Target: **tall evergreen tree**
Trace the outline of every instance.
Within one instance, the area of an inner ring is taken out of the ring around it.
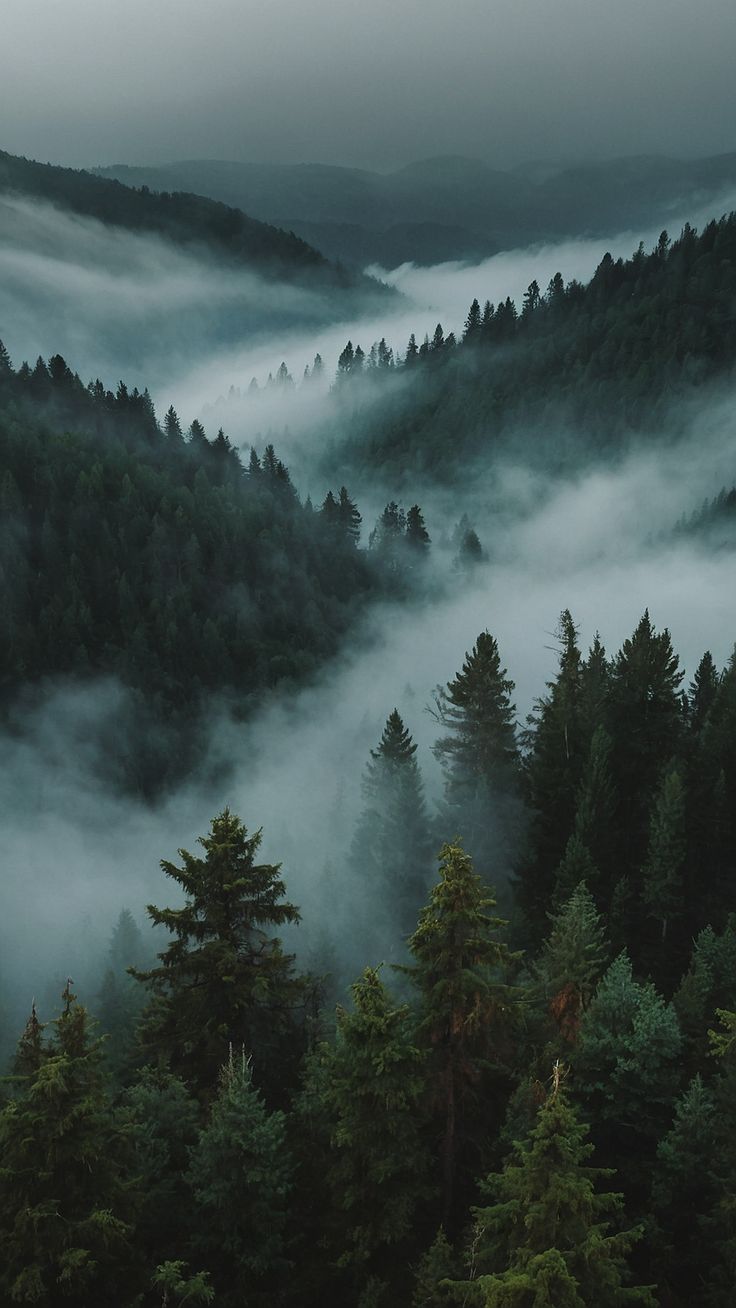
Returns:
[[[113,1284],[122,1300],[135,1291],[139,1269],[132,1241],[133,1197],[123,1168],[124,1148],[112,1115],[99,1040],[92,1035],[86,1010],[78,1004],[68,982],[63,998],[64,1006],[49,1049],[28,1081],[24,1093],[5,1107],[0,1116],[0,1292],[5,1303],[28,1302],[50,1307],[87,1308],[104,1300]]]
[[[605,1165],[618,1166],[628,1198],[638,1205],[644,1205],[657,1145],[668,1123],[679,1087],[682,1038],[674,1007],[665,1003],[652,984],[635,982],[629,957],[623,953],[609,966],[582,1018],[579,1039],[571,1055],[575,1079],[575,1091],[592,1126],[593,1139]]]
[[[508,849],[518,814],[515,804],[520,798],[519,763],[515,722],[515,706],[510,699],[514,686],[502,667],[496,640],[486,631],[481,633],[458,674],[445,688],[438,688],[435,699],[437,721],[448,733],[437,741],[432,751],[442,764],[445,777],[445,810],[442,816],[446,828],[461,832],[472,854],[481,867],[496,854],[495,864],[509,857]]]
[[[286,1254],[288,1197],[293,1184],[291,1161],[287,1151],[285,1119],[281,1112],[268,1113],[252,1078],[249,1064],[244,1055],[230,1059],[222,1071],[218,1095],[212,1106],[209,1119],[193,1151],[186,1178],[194,1197],[196,1217],[193,1247],[200,1262],[209,1264],[219,1304],[226,1308],[240,1308],[244,1301],[255,1306],[273,1304],[288,1267]]]
[[[608,948],[600,917],[590,892],[582,882],[574,890],[567,902],[551,915],[551,929],[535,966],[534,972],[549,1010],[566,1041],[573,1042],[577,1039],[582,1015],[588,1006],[605,967]]]
[[[326,1161],[328,1182],[335,1210],[341,1214],[339,1265],[352,1270],[348,1279],[358,1286],[375,1277],[393,1282],[395,1294],[404,1279],[418,1208],[429,1195],[430,1158],[423,1137],[424,1057],[414,1042],[409,1006],[397,1006],[374,969],[368,968],[352,988],[353,1008],[338,1008],[335,1045],[324,1045],[319,1053],[319,1080],[322,1087],[323,1107],[330,1125],[331,1151]]]
[[[363,778],[364,809],[358,821],[352,843],[350,861],[357,878],[358,898],[363,907],[360,918],[374,952],[384,957],[397,958],[401,939],[407,938],[415,928],[418,914],[425,901],[432,868],[431,831],[416,754],[417,747],[395,708],[388,718],[377,748],[373,750]]]
[[[409,944],[414,964],[408,969],[418,989],[421,1001],[419,1036],[428,1053],[431,1094],[440,1140],[443,1222],[454,1221],[458,1210],[458,1173],[463,1192],[478,1160],[482,1135],[487,1133],[489,1086],[508,1056],[508,1038],[516,1001],[507,981],[513,957],[497,933],[506,924],[490,912],[496,903],[474,870],[471,858],[459,845],[445,845],[440,854],[440,875]]]
[[[155,1060],[163,1060],[193,1088],[206,1096],[216,1085],[221,1056],[230,1043],[253,1052],[262,1083],[273,1089],[283,1083],[289,1048],[295,1057],[299,1044],[296,1015],[305,998],[305,981],[294,974],[293,957],[285,954],[279,939],[271,934],[272,928],[299,921],[298,910],[284,898],[285,888],[277,866],[254,862],[261,840],[260,830],[249,836],[240,819],[226,809],[212,820],[209,834],[198,840],[206,855],[201,858],[181,849],[182,866],[163,860],[162,870],[185,891],[185,905],[178,909],[147,907],[153,924],[164,926],[174,938],[161,954],[158,967],[132,973],[149,988],[151,999],[143,1017],[140,1034],[143,1051]]]
[[[454,1302],[495,1308],[618,1308],[627,1303],[656,1307],[650,1288],[631,1286],[626,1257],[642,1234],[641,1228],[611,1232],[612,1221],[619,1227],[624,1213],[621,1194],[599,1191],[599,1183],[612,1177],[612,1170],[593,1167],[588,1162],[594,1147],[586,1140],[587,1131],[561,1089],[556,1084],[540,1109],[530,1137],[517,1147],[501,1173],[489,1176],[483,1187],[493,1201],[489,1207],[473,1209],[476,1225],[472,1249],[475,1277],[457,1286]]]

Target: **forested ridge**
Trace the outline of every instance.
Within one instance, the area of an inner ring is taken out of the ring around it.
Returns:
[[[194,194],[150,191],[148,187],[132,188],[85,171],[40,163],[0,151],[0,192],[38,199],[101,222],[142,234],[154,234],[177,245],[199,248],[230,262],[234,267],[249,268],[266,277],[283,279],[331,291],[360,291],[386,299],[392,292],[377,282],[330,261],[295,234],[250,217],[240,209]]]
[[[523,731],[517,726],[512,681],[494,637],[485,630],[435,700],[445,796],[435,813],[424,799],[420,760],[408,726],[394,710],[366,766],[364,802],[353,842],[375,860],[342,919],[297,928],[323,932],[308,973],[280,941],[300,918],[277,866],[259,860],[260,833],[226,809],[214,818],[198,849],[162,863],[176,907],[149,906],[158,956],[128,911],[117,922],[87,1012],[68,982],[57,1018],[33,1009],[2,1087],[0,1190],[0,1294],[4,1303],[152,1303],[430,1305],[730,1305],[736,1267],[734,1121],[736,934],[733,870],[736,853],[736,661],[719,671],[707,652],[687,686],[667,630],[656,631],[647,612],[616,654],[608,657],[598,639],[583,652],[571,614],[563,612],[557,629],[558,667]],[[509,866],[498,816],[511,812],[522,836]],[[364,953],[348,993],[343,969]]]
[[[532,281],[519,307],[509,297],[497,304],[475,300],[470,307],[461,340],[438,324],[432,339],[410,340],[402,360],[390,370],[404,385],[387,386],[384,395],[363,404],[357,384],[352,391],[354,401],[345,458],[361,466],[460,479],[471,461],[501,453],[548,465],[570,466],[587,454],[611,454],[641,436],[670,440],[692,418],[691,402],[704,388],[732,381],[736,351],[736,215],[709,222],[700,234],[687,224],[675,241],[664,232],[652,252],[640,247],[628,261],[605,254],[589,283],[568,282],[558,272],[544,290]],[[342,359],[342,375],[354,382],[366,372],[367,362],[351,340]]]
[[[573,613],[563,610],[555,632],[556,669],[523,723],[515,707],[515,672],[486,628],[430,700],[441,793],[431,802],[417,726],[386,697],[384,728],[364,762],[360,805],[350,840],[332,839],[329,864],[302,915],[279,865],[264,858],[259,812],[220,810],[194,850],[160,849],[168,897],[130,905],[110,926],[109,950],[52,999],[50,970],[20,1032],[8,998],[19,986],[0,973],[0,1044],[8,1066],[0,1084],[0,1305],[121,1305],[353,1305],[357,1308],[614,1308],[627,1304],[730,1308],[736,1276],[736,654],[721,668],[707,651],[687,678],[654,595],[630,636],[612,653],[599,636],[584,650]],[[123,685],[127,734],[108,750],[118,769],[94,782],[151,800],[197,769],[209,721],[223,701],[240,718],[325,671],[371,600],[394,600],[393,621],[411,621],[401,599],[440,592],[423,508],[391,499],[371,530],[343,478],[325,474],[319,504],[302,497],[269,440],[243,458],[225,435],[156,411],[148,392],[82,382],[61,355],[16,367],[0,345],[0,558],[3,739],[22,736],[26,706],[52,686]],[[605,258],[588,287],[554,278],[544,294],[532,283],[522,307],[472,304],[461,342],[441,330],[397,360],[383,339],[366,354],[350,341],[340,357],[332,397],[342,461],[388,473],[384,485],[466,476],[481,453],[537,447],[547,467],[565,459],[557,434],[569,424],[579,451],[606,456],[643,428],[661,440],[675,408],[733,377],[736,221],[732,216],[624,261]],[[485,548],[467,517],[442,525],[455,556],[447,570],[456,591],[483,562]],[[679,528],[702,536],[733,512],[728,490]],[[299,806],[283,793],[289,823],[299,826]],[[295,829],[291,857],[309,857]]]

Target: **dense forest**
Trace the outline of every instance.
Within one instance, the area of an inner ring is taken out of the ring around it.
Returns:
[[[0,150],[0,191],[50,202],[77,214],[132,231],[158,235],[176,244],[204,249],[229,260],[235,266],[253,266],[262,276],[279,277],[333,291],[360,289],[377,297],[390,298],[390,292],[378,283],[334,264],[294,234],[247,216],[242,210],[196,194],[153,192],[145,186],[135,189],[82,170],[64,168],[14,156]]]
[[[647,613],[612,658],[597,641],[582,652],[572,616],[564,611],[557,630],[558,668],[522,732],[516,726],[512,682],[494,637],[485,630],[435,701],[445,796],[435,815],[425,802],[416,744],[395,711],[368,762],[355,844],[367,846],[375,871],[350,909],[365,951],[348,992],[333,960],[345,950],[325,922],[323,944],[306,973],[282,942],[300,918],[276,865],[259,862],[260,832],[226,809],[214,818],[197,851],[162,862],[175,907],[149,906],[157,956],[128,911],[120,916],[89,1012],[67,982],[57,1018],[32,1009],[5,1079],[0,1128],[0,1291],[4,1303],[232,1304],[487,1305],[730,1305],[734,1280],[736,928],[733,870],[736,851],[736,661],[720,672],[707,652],[687,688],[667,630],[656,631]],[[508,880],[498,815],[513,812],[520,836]]]
[[[423,556],[430,541],[418,504],[406,513],[392,501],[371,531],[371,550],[358,549],[362,518],[346,487],[328,490],[319,505],[301,500],[271,443],[244,462],[221,429],[211,440],[196,418],[185,433],[173,408],[158,422],[150,396],[120,384],[114,393],[97,381],[85,386],[59,355],[14,370],[0,343],[0,505],[0,575],[3,587],[0,692],[7,713],[21,690],[53,677],[114,677],[132,690],[138,721],[122,776],[146,793],[182,771],[198,752],[197,711],[214,692],[229,697],[241,715],[272,688],[301,682],[331,655],[369,597],[402,595],[421,586]],[[474,551],[464,529],[457,545]],[[158,737],[150,728],[152,720],[168,729]]]
[[[337,451],[357,466],[462,481],[474,461],[503,454],[553,468],[577,465],[582,457],[614,454],[642,436],[669,440],[686,427],[693,414],[692,402],[705,387],[729,383],[736,358],[736,215],[709,222],[700,234],[687,225],[674,242],[664,231],[651,253],[640,246],[628,261],[605,254],[589,284],[567,283],[556,273],[544,292],[532,281],[519,309],[509,297],[495,305],[473,300],[460,341],[438,324],[433,336],[418,343],[412,335],[402,359],[383,369],[350,340],[340,361],[341,378],[356,383],[348,392],[351,403],[347,450],[341,450],[339,421],[334,436]],[[386,381],[383,392],[363,391],[357,382],[368,373]]]
[[[721,194],[736,184],[736,155],[728,154],[696,159],[638,156],[596,161],[571,167],[547,161],[505,172],[463,155],[443,155],[422,159],[386,173],[313,163],[285,164],[196,159],[145,167],[118,164],[95,171],[133,187],[145,186],[160,191],[194,191],[240,208],[260,219],[293,230],[325,254],[361,268],[372,262],[390,269],[406,261],[420,264],[486,258],[497,251],[574,236],[593,235],[605,237],[616,231],[651,229],[670,220],[673,211],[691,211],[706,200],[715,208]]]
[[[647,609],[617,651],[582,646],[572,596],[554,631],[555,671],[520,723],[513,681],[481,583],[502,562],[469,517],[473,477],[510,453],[537,474],[600,464],[645,437],[647,450],[667,450],[694,410],[734,380],[736,216],[623,259],[604,257],[590,283],[531,283],[522,305],[473,301],[460,340],[441,328],[398,358],[384,337],[365,351],[352,338],[340,355],[311,459],[318,498],[302,495],[269,435],[248,451],[169,408],[161,418],[147,390],[83,381],[60,354],[16,367],[0,344],[0,725],[9,758],[34,705],[58,687],[123,687],[125,699],[92,786],[155,814],[179,785],[200,778],[208,733],[222,711],[241,724],[272,703],[286,704],[281,751],[297,748],[290,694],[332,678],[338,660],[371,644],[375,614],[402,628],[449,593],[471,595],[475,641],[430,698],[431,756],[393,691],[413,676],[411,662],[380,677],[383,729],[362,763],[361,805],[325,834],[330,856],[317,895],[297,905],[246,786],[236,807],[219,807],[195,850],[159,848],[165,898],[133,902],[108,926],[104,958],[95,951],[95,923],[75,923],[87,954],[82,973],[59,984],[41,930],[28,972],[43,979],[23,1026],[14,1010],[22,982],[0,971],[0,1305],[139,1308],[202,1304],[381,1308],[615,1308],[627,1304],[730,1308],[736,1276],[736,653],[722,668],[708,651],[689,672]],[[6,182],[99,218],[189,243],[191,235],[261,268],[313,268],[339,289],[355,283],[296,240],[197,197],[157,195],[0,156]],[[671,537],[714,555],[733,540],[734,492],[727,489],[672,527]],[[293,848],[315,878],[295,794],[278,792]],[[456,509],[428,527],[421,501],[440,484]],[[62,846],[48,853],[61,922],[65,888]],[[293,386],[285,363],[271,384],[300,400],[320,370]],[[34,781],[28,820],[41,819],[48,798]],[[363,520],[355,483],[373,508],[392,496],[373,522]]]

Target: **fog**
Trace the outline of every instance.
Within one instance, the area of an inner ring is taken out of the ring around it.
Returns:
[[[387,168],[427,154],[462,151],[504,166],[535,158],[596,156],[661,151],[684,155],[732,149],[736,91],[732,69],[736,12],[728,0],[709,0],[697,7],[682,0],[623,1],[614,7],[599,0],[527,0],[503,6],[468,0],[450,7],[439,0],[374,1],[370,8],[331,0],[271,0],[270,5],[214,0],[205,8],[188,0],[109,0],[101,7],[90,0],[69,0],[63,7],[46,0],[5,0],[0,51],[0,107],[5,149],[46,159],[83,164],[131,159],[144,162],[189,156],[301,162],[308,159]]]
[[[129,385],[147,386],[154,394],[171,386],[171,377],[186,374],[204,358],[243,342],[309,325],[310,329],[336,313],[331,296],[234,268],[203,251],[185,250],[155,236],[131,233],[35,200],[7,195],[0,196],[0,335],[15,362],[61,352],[85,380],[99,376],[114,387],[122,374]]]
[[[116,754],[126,750],[127,693],[109,680],[89,688],[49,685],[21,707],[3,740],[0,929],[0,969],[12,1022],[17,1026],[35,993],[46,1006],[70,972],[94,1007],[94,978],[115,918],[125,905],[143,922],[146,902],[168,903],[175,891],[157,865],[193,843],[227,802],[251,829],[264,826],[264,857],[282,861],[289,894],[303,909],[303,922],[288,941],[307,961],[327,922],[343,931],[354,971],[371,960],[361,924],[347,920],[353,886],[345,858],[360,805],[360,776],[390,711],[397,706],[416,740],[430,802],[439,798],[442,781],[430,749],[438,730],[426,708],[436,686],[452,678],[481,629],[492,630],[515,685],[520,724],[556,667],[553,633],[561,609],[571,608],[585,649],[597,631],[613,654],[648,606],[656,627],[668,626],[689,676],[707,647],[722,667],[736,639],[731,557],[670,536],[675,521],[735,478],[733,396],[728,392],[704,400],[678,427],[686,435],[664,455],[643,449],[552,483],[518,461],[474,469],[465,493],[425,485],[416,487],[433,541],[430,585],[410,604],[372,606],[338,656],[309,687],[272,697],[249,723],[237,725],[221,700],[207,706],[208,744],[199,773],[153,807],[136,802],[102,780]],[[267,291],[257,279],[228,273],[209,260],[42,206],[14,200],[0,208],[0,331],[15,360],[60,351],[81,375],[150,386],[160,414],[173,401],[186,423],[197,413],[245,444],[274,428],[278,452],[291,464],[300,491],[325,492],[303,479],[322,449],[321,425],[330,408],[329,381],[348,335],[366,349],[381,336],[402,353],[410,331],[460,330],[471,298],[520,298],[532,277],[544,288],[555,271],[584,280],[607,250],[626,256],[647,233],[505,253],[478,265],[380,270],[406,297],[384,315],[305,326],[316,307],[293,290],[266,288],[278,311],[304,313],[301,325],[260,319],[260,337],[223,339],[222,321],[248,304],[257,319]],[[228,398],[229,387],[260,383],[285,359],[297,379],[318,350],[326,363],[325,381],[315,387]],[[453,571],[446,538],[464,511],[470,515],[489,559],[468,579]],[[364,543],[386,486],[363,486]],[[510,868],[504,863],[483,870],[501,880]]]
[[[689,676],[707,647],[723,667],[736,638],[730,553],[710,553],[668,533],[677,516],[734,474],[732,402],[725,399],[698,418],[665,466],[651,454],[633,453],[618,463],[545,488],[522,466],[499,469],[497,489],[517,515],[511,530],[476,503],[469,505],[490,560],[468,580],[449,578],[441,556],[431,593],[411,604],[373,606],[344,649],[313,684],[297,692],[279,695],[247,724],[236,725],[217,701],[209,709],[209,753],[199,774],[157,806],[145,807],[101,784],[105,750],[120,748],[126,709],[126,693],[109,681],[84,690],[60,686],[45,693],[3,745],[0,803],[3,813],[0,931],[6,1000],[17,1023],[34,993],[48,1005],[54,985],[70,972],[85,993],[120,909],[127,905],[141,921],[146,902],[170,903],[177,890],[158,870],[158,861],[193,843],[227,802],[251,828],[264,826],[263,855],[282,862],[289,895],[303,910],[303,923],[288,939],[305,961],[328,925],[340,934],[354,972],[371,960],[363,925],[348,916],[356,888],[345,859],[360,806],[360,779],[370,748],[376,746],[388,713],[397,706],[419,745],[419,759],[431,802],[440,795],[441,777],[430,750],[438,729],[427,709],[435,686],[453,677],[481,629],[492,630],[515,685],[518,720],[521,724],[556,667],[553,633],[561,609],[571,608],[585,649],[598,630],[611,655],[631,633],[646,606],[659,629],[667,625]],[[439,499],[426,505],[428,525],[437,545],[447,524],[447,506]],[[204,780],[215,763],[229,768],[225,784]],[[484,870],[492,880],[502,880],[510,870],[502,863]]]

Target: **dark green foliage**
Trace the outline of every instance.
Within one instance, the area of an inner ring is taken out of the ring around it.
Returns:
[[[702,1292],[703,1268],[717,1277],[721,1258],[721,1242],[725,1234],[718,1210],[725,1194],[719,1155],[720,1131],[715,1099],[697,1075],[676,1103],[672,1126],[658,1146],[656,1166],[653,1175],[651,1201],[656,1230],[655,1242],[657,1279],[670,1302],[685,1308],[698,1302]]]
[[[362,905],[362,918],[366,952],[376,957],[393,958],[401,955],[401,944],[413,931],[431,879],[433,861],[429,821],[416,754],[417,747],[395,708],[388,718],[377,749],[373,750],[363,778],[364,808],[358,822],[352,844],[350,864],[358,879],[356,898]]]
[[[244,1053],[231,1058],[222,1071],[219,1090],[206,1125],[192,1153],[186,1179],[194,1198],[195,1231],[193,1246],[200,1261],[209,1264],[218,1299],[224,1308],[240,1308],[245,1295],[250,1304],[272,1305],[275,1289],[289,1267],[286,1255],[288,1197],[292,1186],[292,1165],[287,1151],[284,1116],[279,1112],[269,1114],[252,1079],[250,1067]]]
[[[348,1281],[361,1286],[373,1275],[390,1278],[406,1268],[408,1240],[415,1226],[418,1206],[430,1195],[430,1156],[422,1136],[426,1057],[414,1043],[409,1007],[397,1006],[375,970],[369,968],[352,987],[353,1008],[338,1008],[336,1042],[318,1049],[312,1080],[329,1130],[331,1147],[327,1163],[327,1182],[335,1211],[341,1215],[335,1237],[338,1264],[349,1270]]]
[[[482,1133],[488,1132],[488,1098],[495,1078],[507,1059],[515,999],[507,981],[513,958],[497,933],[506,924],[490,912],[496,903],[474,870],[470,856],[459,845],[445,845],[440,854],[440,874],[409,944],[414,963],[409,970],[421,998],[419,1038],[428,1055],[432,1107],[440,1148],[443,1222],[457,1219],[458,1191],[465,1196],[468,1168],[477,1167]]]
[[[482,873],[498,875],[507,871],[511,833],[518,835],[518,812],[515,805],[520,796],[519,757],[516,736],[515,707],[510,698],[515,685],[502,667],[496,639],[486,631],[480,634],[473,648],[466,656],[461,670],[446,688],[438,688],[435,699],[437,721],[447,733],[437,741],[433,751],[442,764],[445,777],[445,807],[441,813],[445,834],[461,832]]]
[[[660,244],[649,254],[639,251],[626,261],[605,255],[587,286],[554,277],[544,295],[530,288],[522,314],[508,298],[484,318],[477,300],[471,305],[461,346],[453,351],[418,350],[400,397],[387,391],[378,407],[366,407],[353,423],[353,457],[385,469],[420,468],[438,480],[462,480],[476,458],[514,450],[522,438],[529,455],[548,466],[551,456],[565,463],[571,452],[586,457],[626,446],[632,434],[644,429],[648,438],[671,438],[673,427],[688,421],[688,400],[697,390],[730,373],[736,348],[736,329],[731,311],[735,285],[736,217],[732,214],[709,223],[698,236],[689,225],[663,252]]]
[[[249,836],[241,821],[227,809],[212,820],[209,834],[198,840],[206,854],[202,858],[181,849],[182,867],[163,860],[162,870],[185,891],[185,905],[177,909],[147,908],[153,923],[164,927],[174,937],[160,957],[160,966],[133,975],[147,986],[152,997],[143,1017],[140,1036],[143,1053],[165,1063],[199,1094],[212,1094],[227,1046],[244,1047],[255,1056],[258,1082],[283,1090],[284,1064],[295,1058],[299,1050],[299,1016],[306,1000],[306,982],[295,974],[292,957],[284,953],[279,939],[271,934],[273,928],[299,921],[298,910],[284,899],[285,889],[276,866],[255,863],[261,832]]]
[[[564,1040],[573,1044],[577,1040],[582,1015],[588,1006],[605,966],[608,950],[600,915],[586,884],[582,883],[576,887],[567,901],[551,917],[551,928],[534,969],[541,991],[542,997]]]
[[[682,1037],[674,1008],[666,1004],[650,982],[641,983],[634,979],[630,959],[623,953],[608,968],[582,1018],[578,1042],[571,1056],[574,1075],[574,1089],[592,1126],[592,1137],[604,1165],[617,1166],[628,1198],[642,1206],[658,1143],[670,1119],[679,1084]]]
[[[53,1039],[34,1072],[30,1072],[21,1096],[5,1107],[0,1117],[0,1288],[4,1303],[28,1302],[55,1307],[86,1308],[102,1299],[112,1283],[122,1296],[136,1287],[137,1261],[133,1241],[134,1200],[123,1170],[124,1147],[115,1124],[109,1100],[99,1041],[91,1034],[88,1016],[67,985],[62,1014],[56,1022]]]
[[[471,1248],[473,1278],[457,1286],[453,1301],[490,1308],[614,1308],[628,1303],[655,1306],[650,1289],[630,1287],[626,1257],[641,1235],[641,1229],[611,1232],[611,1224],[622,1225],[622,1195],[600,1191],[599,1185],[614,1173],[588,1165],[594,1147],[586,1139],[587,1132],[557,1082],[540,1110],[528,1140],[518,1145],[501,1173],[489,1176],[482,1187],[492,1201],[490,1207],[474,1209],[475,1227]],[[562,1069],[555,1067],[556,1079]]]
[[[174,1259],[191,1238],[194,1225],[190,1193],[182,1186],[182,1177],[187,1167],[190,1153],[197,1141],[200,1118],[199,1105],[182,1081],[167,1071],[149,1067],[143,1069],[122,1097],[118,1113],[119,1126],[127,1142],[131,1168],[137,1179],[140,1195],[137,1242],[151,1267],[164,1260]]]

